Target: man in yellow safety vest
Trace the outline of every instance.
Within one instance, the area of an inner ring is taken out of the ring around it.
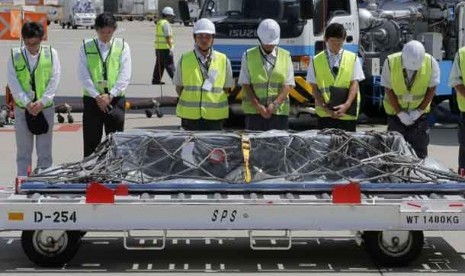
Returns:
[[[288,127],[289,105],[289,92],[295,84],[293,67],[289,52],[277,46],[280,40],[280,26],[274,19],[265,19],[258,25],[257,34],[259,39],[260,45],[256,47],[249,49],[244,53],[241,63],[241,69],[238,82],[242,87],[243,93],[242,107],[245,114],[245,128],[248,130],[259,130],[264,131],[272,129],[286,130]]]
[[[112,36],[117,28],[116,18],[110,13],[102,13],[96,17],[95,28],[98,37],[84,40],[80,50],[79,63],[79,79],[84,89],[84,93],[83,102],[84,106],[83,115],[83,128],[84,156],[91,155],[101,141],[104,127],[106,135],[118,131],[124,131],[125,103],[126,103],[125,92],[129,84],[131,75],[131,56],[129,46],[122,38],[116,38]]]
[[[431,102],[435,94],[436,87],[440,82],[440,78],[439,65],[435,58],[425,52],[424,46],[418,41],[412,40],[404,45],[402,51],[389,55],[385,61],[383,66],[381,80],[381,85],[385,87],[385,96],[383,101],[383,105],[387,115],[388,131],[396,131],[402,134],[407,142],[411,144],[418,157],[423,159],[427,157],[428,153],[429,135],[429,126],[428,117]]]
[[[459,148],[459,156],[458,171],[461,175],[465,173],[465,87],[464,83],[465,73],[465,47],[462,47],[457,53],[454,60],[449,78],[449,85],[455,89],[456,95],[456,99],[460,113],[459,128],[458,132]]]
[[[224,54],[214,50],[212,48],[216,31],[215,26],[209,19],[203,18],[194,23],[193,33],[195,44],[194,50],[184,53],[178,63],[176,72],[173,81],[176,86],[176,91],[180,97],[176,109],[177,116],[181,118],[181,127],[186,130],[221,130],[223,127],[223,121],[228,118],[229,114],[228,95],[230,89],[233,85],[232,72],[230,61]]]
[[[27,22],[22,27],[21,34],[25,46],[12,49],[10,59],[8,63],[8,86],[12,94],[15,104],[15,128],[17,152],[16,156],[17,176],[27,176],[29,167],[31,166],[34,137],[36,146],[37,160],[36,170],[48,168],[52,165],[52,146],[54,118],[54,97],[59,84],[61,73],[60,63],[56,50],[47,45],[43,45],[44,30],[42,25],[35,22]]]
[[[316,55],[309,65],[307,76],[307,82],[311,84],[313,93],[315,99],[316,113],[318,117],[318,129],[333,128],[342,129],[348,131],[356,131],[356,121],[358,117],[360,106],[360,101],[359,82],[365,78],[358,56],[354,53],[343,49],[343,45],[347,36],[346,31],[343,25],[339,23],[332,23],[325,29],[325,41],[328,48]]]
[[[154,68],[152,76],[152,84],[165,84],[161,80],[163,76],[164,70],[166,69],[171,79],[172,79],[175,71],[173,55],[174,41],[172,28],[170,22],[175,16],[173,8],[168,6],[163,9],[161,14],[162,18],[156,22],[155,37],[155,49],[156,59]]]

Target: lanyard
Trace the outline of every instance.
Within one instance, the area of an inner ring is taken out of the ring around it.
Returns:
[[[211,62],[211,56],[212,52],[208,55],[206,59],[206,63],[204,63],[201,61],[201,57],[197,56],[197,54],[195,50],[194,51],[194,55],[195,55],[199,65],[201,69],[202,76],[204,79],[204,80],[208,78],[208,72]],[[202,69],[203,67],[203,71]]]
[[[37,61],[34,67],[34,68],[31,69],[28,58],[27,57],[27,52],[26,54],[22,51],[21,51],[26,62],[26,65],[30,73],[31,78],[30,82],[31,88],[34,92],[34,101],[37,99],[36,94],[35,73],[39,63],[41,55],[41,47],[39,50]],[[24,51],[26,51],[25,49]]]
[[[334,78],[336,78],[339,71],[340,64],[340,60],[339,63],[339,67],[334,66],[334,64],[331,65],[330,60],[330,58],[329,58],[331,54],[329,50],[328,51],[326,56],[327,58],[328,65],[330,68],[330,70],[333,75]],[[344,51],[343,49],[340,55],[341,56],[340,58],[341,60],[344,52]],[[333,55],[337,57],[339,55]]]
[[[414,71],[414,72],[410,80],[409,81],[407,71],[404,67],[403,71],[404,81],[406,85],[408,91],[410,91],[412,87],[418,71]]]
[[[275,65],[275,63],[272,63],[266,56],[262,48],[263,47],[259,47],[259,50],[261,55],[265,62],[271,65],[272,66],[272,70],[274,69]],[[276,58],[277,60],[277,56],[276,54]],[[278,55],[278,52],[277,53]]]

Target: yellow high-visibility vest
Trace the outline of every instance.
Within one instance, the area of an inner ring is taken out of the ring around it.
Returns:
[[[51,77],[53,68],[53,61],[51,47],[47,45],[41,45],[39,57],[35,68],[30,68],[21,48],[12,48],[12,61],[16,76],[23,90],[27,93],[34,92],[32,91],[31,82],[32,76],[34,76],[36,99],[40,100],[43,96]],[[21,108],[25,108],[26,104],[19,99],[15,99],[15,104]],[[51,106],[54,103],[47,103],[47,107]]]
[[[164,33],[163,26],[166,24],[170,24],[168,20],[164,19],[160,19],[156,24],[155,43],[155,49],[168,49],[170,48],[166,40],[165,34]],[[168,36],[171,36],[172,39],[173,37],[172,29],[170,27],[170,32]]]
[[[96,39],[86,39],[84,42],[84,49],[86,56],[88,69],[95,87],[100,94],[105,93],[105,87],[109,91],[113,88],[118,78],[120,71],[120,62],[123,50],[124,50],[124,40],[120,38],[114,38],[112,42],[111,48],[105,61],[101,56]],[[85,90],[84,95],[89,97],[89,92]],[[124,92],[120,90],[120,96],[124,96]]]
[[[432,57],[428,54],[425,55],[422,65],[416,74],[415,79],[409,91],[408,89],[403,71],[401,51],[388,56],[390,71],[392,89],[397,98],[399,104],[402,110],[408,111],[417,109],[423,100],[427,92],[431,77]],[[394,108],[391,105],[386,97],[383,98],[383,105],[387,115],[396,115]],[[430,111],[430,103],[425,110],[426,113]]]
[[[266,106],[274,101],[279,94],[286,80],[289,69],[288,59],[290,58],[289,52],[279,47],[276,48],[277,54],[276,62],[271,74],[269,77],[263,64],[262,57],[258,46],[248,50],[246,55],[248,68],[250,75],[251,84],[258,99],[259,99],[260,103]],[[258,114],[258,112],[252,104],[251,100],[245,92],[242,102],[242,107],[245,114]],[[284,102],[277,107],[274,114],[279,115],[289,115],[289,98],[288,95]]]
[[[180,96],[176,109],[177,116],[186,119],[198,119],[217,120],[229,118],[229,108],[227,95],[224,91],[224,87],[226,79],[227,56],[214,50],[214,57],[211,61],[208,71],[216,70],[216,76],[210,92],[202,88],[205,80],[201,68],[194,51],[190,51],[181,57],[181,66],[183,90]]]
[[[349,51],[343,51],[337,74],[335,78],[329,66],[326,51],[322,51],[314,57],[314,61],[313,62],[315,70],[315,75],[319,91],[324,99],[325,103],[329,103],[331,98],[330,89],[331,86],[349,89],[354,69],[354,66],[357,59],[356,54]],[[360,92],[357,90],[357,116],[353,116],[347,114],[340,118],[342,120],[356,120],[358,116],[360,108]],[[330,117],[330,114],[326,112],[324,108],[317,106],[316,109],[316,114],[320,117]]]

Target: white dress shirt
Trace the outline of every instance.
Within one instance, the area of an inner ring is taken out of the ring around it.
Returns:
[[[450,73],[449,78],[448,85],[453,88],[456,86],[464,83],[462,76],[462,72],[461,71],[459,61],[460,63],[459,56],[459,52],[456,53],[454,60]]]
[[[380,84],[382,86],[389,89],[392,89],[391,75],[388,58],[386,59],[383,65]],[[439,65],[435,58],[433,56],[432,59],[431,78],[428,87],[433,87],[437,86],[440,82],[440,72]],[[407,73],[407,82],[410,82],[412,78],[415,71],[406,69]]]
[[[272,52],[268,54],[263,50],[261,46],[259,46],[259,50],[263,53],[264,57],[262,55],[262,61],[268,76],[270,76],[276,62],[277,56],[277,47],[274,48]],[[248,68],[247,57],[247,52],[245,52],[242,57],[241,64],[241,68],[239,77],[238,82],[240,85],[245,84],[250,85],[251,83],[250,73]],[[289,56],[288,63],[288,70],[285,82],[284,81],[283,85],[288,85],[295,86],[294,74],[294,70],[291,58]]]
[[[352,75],[351,81],[355,80],[360,82],[361,81],[365,79],[365,75],[364,75],[362,67],[361,62],[358,56],[357,55],[357,59],[355,62]],[[341,49],[336,55],[328,50],[326,50],[327,57],[328,55],[329,68],[338,67],[339,67],[340,61],[342,57],[343,49]],[[313,62],[313,57],[310,61],[307,73],[307,75],[306,79],[308,83],[313,84],[317,84]]]
[[[53,101],[59,84],[61,73],[61,68],[59,59],[56,50],[52,48],[51,50],[52,54],[52,73],[49,81],[43,95],[41,99],[37,99],[39,102],[40,100],[45,107]],[[21,86],[17,78],[12,59],[11,54],[8,63],[8,85],[11,91],[14,98],[19,100],[23,102],[27,105],[34,100],[34,93],[31,91],[24,91]],[[23,46],[21,49],[23,53],[26,58],[28,63],[31,70],[35,68],[38,60],[39,54],[33,55]]]
[[[162,27],[165,38],[166,37],[172,36],[171,28],[171,24],[167,22],[168,23],[163,24]]]
[[[196,55],[198,59],[201,63],[202,64],[200,67],[204,76],[207,76],[207,64],[210,60],[215,59],[215,53],[212,47],[212,51],[210,55],[206,57],[201,54],[198,49],[197,45],[195,45],[194,50]],[[182,80],[182,63],[181,65],[182,58],[180,58],[177,63],[176,67],[177,69],[173,78],[173,84],[177,86],[184,86]],[[232,75],[232,70],[230,61],[227,57],[226,72],[226,77],[224,87],[226,88],[230,88],[234,86],[234,81]]]
[[[112,97],[116,97],[121,95],[127,88],[130,82],[132,72],[131,55],[129,45],[124,41],[124,46],[121,57],[120,62],[120,69],[118,77],[114,86],[109,92]],[[79,79],[84,89],[88,91],[90,96],[94,98],[98,96],[99,93],[94,84],[89,71],[87,63],[87,58],[85,53],[84,44],[82,44],[80,48],[79,57],[79,65],[78,69]],[[97,39],[95,39],[97,42],[97,46],[101,54],[102,59],[105,60],[107,57],[112,45],[113,39],[109,43],[104,43]]]

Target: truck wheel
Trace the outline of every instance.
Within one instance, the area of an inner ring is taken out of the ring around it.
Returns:
[[[72,25],[72,29],[77,29],[77,25]]]
[[[412,261],[417,258],[423,248],[424,240],[423,231],[366,231],[363,235],[364,244],[366,249],[376,262],[381,265],[390,266],[403,266],[407,265]]]
[[[40,266],[47,267],[58,267],[64,265],[74,257],[81,243],[80,231],[67,231],[45,230],[38,230],[32,231],[22,231],[21,242],[23,250],[30,260]]]
[[[65,29],[65,23],[61,23],[62,29]]]

